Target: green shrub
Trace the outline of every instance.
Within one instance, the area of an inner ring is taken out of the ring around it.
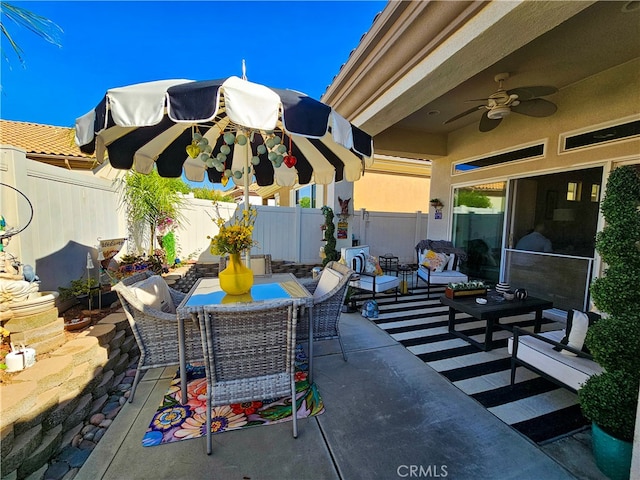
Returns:
[[[331,261],[337,261],[339,258],[339,253],[336,249],[335,226],[333,222],[334,216],[333,210],[327,206],[322,206],[322,212],[325,217],[325,237],[326,243],[324,247],[324,251],[325,257],[322,261],[322,265],[325,266]]]
[[[162,241],[162,246],[165,253],[166,262],[170,267],[175,263],[176,253],[176,248],[175,235],[173,231],[172,231],[163,236]]]
[[[59,287],[58,290],[60,294],[60,300],[66,300],[85,295],[88,295],[91,289],[98,287],[98,283],[97,279],[93,278],[85,279],[87,278],[79,278],[81,279],[72,280],[69,287]]]
[[[608,179],[605,197],[602,201],[601,209],[607,225],[596,235],[596,248],[606,266],[604,275],[594,280],[591,286],[591,296],[596,307],[607,315],[589,329],[586,342],[596,361],[605,369],[604,373],[590,377],[578,393],[580,404],[584,415],[611,435],[622,440],[632,441],[636,417],[640,379],[640,302],[638,295],[640,279],[640,178],[634,166],[623,166],[612,171]]]
[[[640,373],[640,322],[627,318],[611,317],[607,319],[599,321],[589,328],[586,342],[595,359],[606,371],[622,370],[626,369]],[[630,342],[629,339],[637,339]]]
[[[583,413],[588,418],[592,419],[598,426],[611,435],[622,440],[632,442],[635,425],[635,418],[640,382],[638,378],[630,376],[623,370],[614,371],[592,376],[578,392],[579,399]]]

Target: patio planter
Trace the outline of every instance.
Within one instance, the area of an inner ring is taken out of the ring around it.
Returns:
[[[632,443],[617,438],[610,435],[604,431],[596,424],[592,422],[592,446],[596,463],[599,469],[611,480],[628,480],[630,477],[630,473],[632,454]]]

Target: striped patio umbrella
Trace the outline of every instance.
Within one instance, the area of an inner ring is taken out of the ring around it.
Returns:
[[[225,184],[230,180],[247,189],[253,178],[259,186],[281,185],[289,187],[311,183],[326,184],[343,180],[355,182],[373,162],[373,142],[370,136],[349,122],[327,105],[296,91],[266,87],[238,77],[230,77],[223,80],[198,81],[184,80],[163,80],[110,89],[97,107],[76,120],[76,142],[84,153],[95,154],[100,164],[107,158],[115,169],[132,169],[141,173],[150,173],[155,165],[159,174],[165,177],[180,177],[184,170],[187,180],[203,181],[206,175],[211,182]]]

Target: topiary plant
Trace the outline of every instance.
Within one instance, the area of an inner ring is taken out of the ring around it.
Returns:
[[[634,166],[623,166],[612,171],[608,179],[606,192],[600,208],[607,224],[596,236],[596,248],[606,266],[603,275],[592,282],[590,291],[595,306],[606,315],[588,330],[586,342],[595,360],[605,370],[602,374],[591,376],[578,392],[579,400],[584,415],[606,432],[620,440],[631,441],[633,437],[640,384],[640,301],[637,294],[640,283],[640,177]]]
[[[335,226],[333,222],[334,217],[333,210],[327,206],[323,206],[321,210],[325,218],[325,237],[326,243],[324,247],[324,254],[325,256],[322,261],[322,265],[324,266],[331,261],[338,261],[339,255],[336,249]]]

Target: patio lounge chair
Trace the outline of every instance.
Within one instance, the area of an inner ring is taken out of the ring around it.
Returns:
[[[318,278],[302,283],[314,297],[313,312],[313,341],[335,339],[339,340],[343,358],[346,362],[347,357],[339,331],[339,321],[351,277],[356,273],[346,266],[338,262],[332,261],[327,264]],[[308,309],[298,323],[297,336],[299,341],[308,340],[309,324]]]
[[[206,421],[207,443],[207,455],[212,453],[212,407],[269,398],[278,398],[290,395],[293,400],[292,409],[293,437],[297,438],[297,417],[295,397],[295,360],[297,311],[292,300],[275,300],[262,303],[206,306],[199,315],[202,347],[205,352],[205,366],[207,382],[207,417]]]
[[[451,241],[436,241],[427,239],[420,242],[415,246],[418,266],[417,275],[417,284],[421,280],[427,284],[427,294],[430,298],[430,291],[431,285],[446,285],[449,283],[464,282],[468,281],[468,276],[459,271],[459,262],[467,258],[466,252],[459,248],[454,247]]]
[[[129,402],[133,401],[135,390],[142,372],[152,368],[179,365],[178,344],[178,324],[175,308],[182,300],[185,294],[168,287],[163,278],[149,271],[145,271],[126,278],[111,288],[117,293],[132,330],[140,351],[140,357],[130,395]],[[204,359],[198,327],[194,322],[185,322],[185,341],[187,362],[200,362]]]
[[[254,275],[272,275],[271,254],[256,254],[251,256],[251,269],[254,273]],[[224,270],[227,266],[227,259],[229,258],[224,256],[219,258],[219,271]]]

